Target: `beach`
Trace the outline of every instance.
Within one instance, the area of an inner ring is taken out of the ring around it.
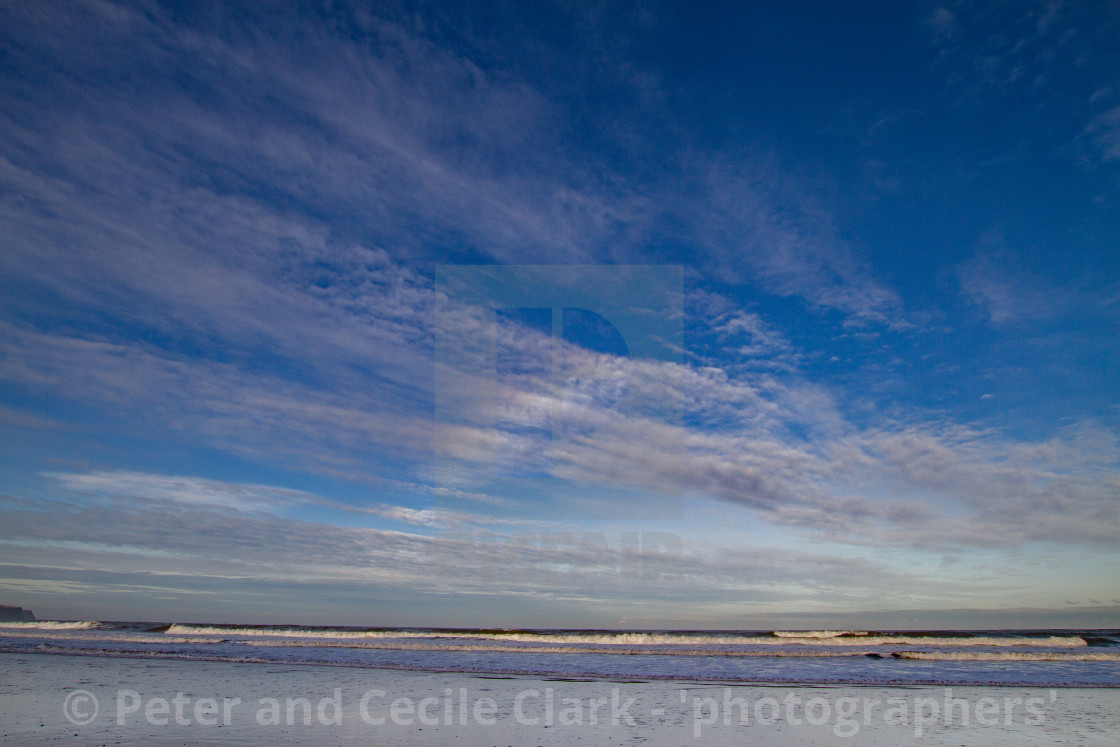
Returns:
[[[408,671],[324,665],[231,662],[34,653],[0,655],[0,738],[9,743],[98,745],[103,744],[445,744],[451,741],[464,745],[749,744],[1113,744],[1120,740],[1120,688],[1079,688],[726,684],[696,680],[628,680]]]
[[[388,628],[97,621],[37,621],[0,623],[0,740],[27,744],[432,744],[494,745],[729,744],[1114,744],[1120,741],[1120,630],[857,631],[851,630],[745,631]]]

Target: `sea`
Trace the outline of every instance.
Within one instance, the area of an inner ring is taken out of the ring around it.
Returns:
[[[890,630],[612,630],[403,628],[90,621],[0,622],[0,653],[347,667],[426,672],[633,681],[672,680],[754,684],[937,685],[1063,687],[1120,687],[1120,629],[1063,629],[894,631]]]

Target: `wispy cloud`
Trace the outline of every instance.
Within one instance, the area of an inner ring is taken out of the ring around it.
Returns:
[[[843,537],[849,542],[926,545],[1012,545],[1040,539],[1096,542],[1111,539],[1107,497],[1114,477],[1107,466],[1116,442],[1104,429],[1083,431],[1076,449],[1064,438],[1033,444],[914,418],[861,429],[848,421],[832,392],[802,380],[760,371],[731,376],[721,369],[616,357],[569,346],[565,354],[575,370],[599,371],[598,379],[565,380],[557,395],[551,371],[504,381],[499,397],[462,401],[449,456],[467,475],[492,473],[499,455],[521,454],[519,470],[536,463],[534,455],[550,455],[544,465],[554,478],[644,490],[677,492],[727,501],[759,512],[769,522]],[[271,460],[281,455],[322,471],[381,480],[394,478],[384,454],[408,461],[411,453],[431,453],[432,423],[410,410],[385,409],[372,392],[335,393],[223,364],[185,360],[135,346],[34,334],[9,327],[9,354],[1,371],[6,377],[53,391],[64,386],[88,401],[141,411],[216,445]],[[624,383],[633,401],[679,401],[685,421],[662,420],[654,413],[616,409],[609,391],[595,389],[603,378]],[[371,512],[421,525],[446,525],[457,517],[423,509],[376,508]],[[177,486],[137,484],[154,496],[195,496],[196,503],[211,499],[206,484],[190,481]],[[721,327],[727,335],[759,329],[759,319],[735,314]],[[540,413],[564,412],[564,438],[540,429]],[[866,492],[882,479],[891,480],[891,498]],[[466,391],[485,391],[464,371],[460,381]],[[965,515],[959,520],[946,518],[946,503]],[[452,489],[472,492],[468,478]],[[1018,522],[1030,508],[1031,527]],[[1000,531],[978,529],[998,520]],[[95,486],[95,476],[74,485]]]
[[[750,163],[736,170],[716,161],[710,166],[703,207],[695,206],[697,215],[703,215],[698,230],[712,256],[710,272],[731,282],[752,279],[777,294],[802,298],[811,308],[841,311],[852,325],[908,326],[899,296],[875,275],[867,262],[847,243],[837,236],[827,212],[814,198],[811,186],[791,182],[779,169],[765,163]]]
[[[258,485],[243,485],[190,477],[158,475],[121,471],[101,471],[90,473],[51,473],[46,476],[56,480],[67,490],[86,495],[125,499],[129,502],[159,501],[188,506],[204,506],[212,510],[229,510],[235,512],[274,512],[297,503],[306,502],[311,496],[294,490]]]
[[[1005,281],[990,274],[983,261],[970,263],[961,268],[959,275],[962,295],[970,303],[984,310],[992,323],[998,325],[1022,320],[1025,312],[1031,315],[1041,312],[1035,307],[1024,305],[1025,295]]]
[[[927,24],[933,37],[934,43],[938,45],[945,45],[952,41],[960,31],[959,25],[955,14],[946,7],[938,6],[927,19]]]
[[[952,398],[980,399],[958,369],[1018,363],[954,332],[982,313],[1001,342],[1052,333],[1052,347],[1110,351],[1117,285],[1057,278],[995,233],[948,260],[883,266],[872,259],[904,251],[872,236],[920,236],[941,216],[894,218],[865,202],[840,200],[847,156],[811,168],[820,144],[791,149],[700,132],[679,112],[709,96],[666,62],[641,64],[622,50],[659,37],[652,10],[615,35],[613,9],[559,8],[555,21],[570,31],[545,41],[518,15],[505,39],[447,9],[434,26],[389,9],[342,8],[326,22],[316,9],[295,9],[265,34],[249,9],[211,24],[160,9],[78,1],[45,14],[33,4],[0,8],[0,39],[9,53],[0,109],[0,219],[5,243],[0,255],[0,423],[35,436],[23,479],[40,493],[4,486],[5,542],[25,574],[68,594],[67,572],[105,588],[233,594],[249,578],[266,605],[290,596],[293,583],[347,595],[505,595],[585,605],[704,602],[718,618],[721,598],[851,608],[1003,594],[996,573],[965,579],[990,554],[1005,559],[1040,544],[1086,555],[1116,542],[1117,443],[1112,394],[1055,403],[1056,416],[1034,432],[978,424]],[[1058,4],[986,7],[949,2],[920,18],[937,53],[955,115],[988,117],[999,98],[1010,122],[1077,98],[1059,127],[1030,130],[1048,149],[1077,136],[1105,161],[1116,160],[1116,104],[1094,74],[1113,64],[1092,10]],[[522,324],[495,330],[493,309],[446,315],[432,267],[444,264],[682,264],[687,290],[684,307],[644,309],[683,324],[686,341],[659,340],[676,358],[600,353]],[[557,526],[532,513],[559,484],[583,504],[670,494],[789,543],[782,551],[731,541],[732,520],[673,559],[648,560],[674,583],[627,585],[620,551],[605,551],[588,526]],[[927,363],[945,375],[919,397],[881,396],[894,370],[927,365],[921,341],[942,335],[956,358]],[[868,119],[912,135],[946,96],[929,96],[897,115],[894,92]],[[961,558],[937,572],[902,570],[888,559],[900,554]],[[97,466],[56,466],[54,449],[64,438],[80,455]],[[927,271],[957,281],[923,299]],[[914,165],[941,167],[933,142]],[[222,454],[222,467],[199,466],[199,453]],[[1107,354],[1067,376],[1109,367]],[[541,536],[572,531],[575,540],[548,544]],[[281,487],[293,473],[312,491]],[[945,234],[974,235],[963,219]],[[253,478],[229,477],[250,464]],[[985,407],[1010,401],[1001,391]]]
[[[550,455],[543,465],[554,477],[590,484],[607,484],[714,498],[748,508],[775,525],[800,528],[854,544],[941,547],[964,546],[1013,546],[1039,540],[1094,543],[1112,541],[1110,492],[1116,479],[1117,437],[1108,429],[1086,423],[1041,442],[1024,441],[911,413],[898,413],[861,428],[849,420],[830,391],[793,378],[760,373],[729,376],[724,370],[612,357],[570,349],[565,355],[599,356],[600,360],[582,367],[615,372],[633,397],[661,401],[682,396],[686,417],[679,422],[611,409],[591,396],[583,399],[565,391],[556,402],[549,379],[526,378],[506,385],[498,398],[481,397],[458,412],[466,419],[457,426],[449,455],[467,470],[490,470],[498,452]],[[564,407],[565,434],[558,440],[551,431],[532,430],[553,407]],[[578,394],[579,382],[565,384]]]
[[[405,454],[430,448],[431,420],[393,400],[391,387],[371,391],[368,382],[356,373],[331,382],[335,387],[323,388],[269,373],[254,372],[239,364],[194,359],[149,346],[120,342],[107,342],[40,333],[4,325],[6,358],[0,369],[1,377],[101,410],[114,409],[142,429],[156,422],[178,434],[267,460],[293,460],[309,468],[348,471],[357,476],[377,477],[386,454]]]
[[[0,405],[0,422],[10,427],[17,428],[46,429],[58,429],[67,427],[64,423],[51,419],[40,417],[27,412]]]
[[[957,266],[957,275],[962,296],[968,303],[981,309],[993,325],[1000,326],[1051,318],[1061,311],[1066,302],[1064,289],[1051,287],[1047,288],[1040,279],[1031,278],[1018,267],[1014,257],[1005,250],[997,253],[982,252]]]
[[[985,90],[1003,93],[1014,87],[1039,87],[1058,65],[1068,64],[1079,56],[1078,40],[1101,30],[1090,25],[1095,18],[1099,23],[1103,14],[1057,2],[999,2],[977,5],[962,1],[940,6],[930,15],[927,24],[934,44],[941,52],[939,61],[949,73],[951,82],[973,89],[973,94]]]
[[[652,601],[688,600],[714,616],[725,605],[729,590],[734,590],[741,610],[842,608],[850,604],[929,603],[959,584],[892,569],[868,560],[780,549],[752,550],[692,542],[680,554],[628,556],[615,537],[608,542],[602,534],[559,533],[505,534],[493,530],[435,537],[307,522],[259,511],[256,500],[244,502],[244,495],[290,495],[292,491],[136,473],[64,475],[66,484],[99,491],[114,500],[111,507],[88,506],[55,514],[57,521],[41,522],[41,515],[51,506],[23,507],[4,506],[3,543],[19,543],[21,559],[41,578],[55,578],[62,569],[48,559],[54,549],[65,547],[71,563],[97,569],[67,576],[85,581],[73,588],[53,590],[61,594],[120,593],[129,589],[177,596],[180,584],[186,593],[228,594],[236,581],[252,580],[256,585],[247,602],[279,588],[301,587],[310,599],[345,588],[379,597],[397,590],[469,598],[496,594],[531,597],[548,606],[559,602],[589,607],[610,599],[615,612],[642,608]],[[185,583],[180,574],[189,566],[194,582]],[[502,589],[493,587],[494,573],[500,569]],[[223,493],[231,499],[227,504],[209,498]],[[973,585],[969,593],[980,596],[983,588]],[[162,492],[157,501],[141,497]]]
[[[951,101],[958,112],[967,112],[976,127],[999,126],[1003,136],[989,163],[1039,156],[1066,158],[1084,151],[1081,142],[1089,139],[1096,153],[1112,158],[1111,112],[1100,113],[1100,106],[1113,98],[1100,82],[1114,80],[1117,72],[1115,56],[1105,51],[1113,47],[1120,25],[1112,3],[1096,4],[1006,0],[987,3],[951,2],[939,6],[928,19],[927,27],[937,56],[934,68],[945,76]]]
[[[1120,160],[1120,105],[1110,110],[1095,116],[1085,129],[1085,135],[1091,139],[1104,159],[1111,160]]]

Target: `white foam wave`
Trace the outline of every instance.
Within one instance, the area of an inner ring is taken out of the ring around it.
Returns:
[[[777,645],[800,642],[796,639],[776,639],[770,636],[735,636],[691,635],[636,632],[574,633],[549,633],[486,631],[368,631],[284,628],[244,628],[174,624],[169,627],[165,634],[178,635],[202,635],[227,637],[262,637],[303,640],[396,640],[419,639],[489,640],[515,643],[620,646],[649,645],[653,646],[680,645]],[[804,639],[808,642],[819,643],[817,639]]]
[[[341,640],[386,639],[476,639],[531,643],[554,643],[620,645],[714,644],[722,645],[768,641],[769,637],[716,636],[640,633],[548,634],[544,633],[489,631],[413,631],[409,630],[365,631],[321,629],[275,628],[245,628],[172,624],[165,633],[175,635],[206,635],[228,637],[256,637]]]
[[[79,621],[75,622],[65,621],[26,621],[22,622],[0,622],[0,628],[4,629],[25,630],[83,630],[98,627],[100,623],[92,621]]]
[[[868,635],[851,636],[844,635],[830,638],[781,638],[782,643],[797,643],[806,645],[829,646],[869,646],[914,645],[954,647],[1028,647],[1073,648],[1087,646],[1085,640],[1077,636],[1050,636],[1045,638],[980,636],[956,637],[888,635]]]
[[[1045,638],[976,636],[972,637],[894,636],[863,634],[848,635],[842,631],[840,635],[829,637],[802,636],[798,637],[754,636],[717,636],[634,633],[612,634],[499,634],[492,637],[500,640],[525,642],[614,645],[741,645],[774,646],[802,645],[819,647],[832,646],[861,647],[900,645],[1013,647],[1017,646],[1074,648],[1088,645],[1082,638],[1075,636],[1051,636]],[[457,637],[489,638],[489,635],[461,635]]]
[[[851,657],[865,655],[860,651],[798,651],[766,649],[762,650],[681,648],[673,649],[619,647],[615,646],[603,647],[544,645],[530,647],[493,644],[399,642],[384,641],[380,642],[291,640],[287,641],[263,640],[246,640],[239,643],[253,646],[275,648],[285,647],[302,648],[340,648],[370,650],[396,650],[454,652],[590,654],[678,656],[703,657],[775,657],[812,658]]]
[[[1072,648],[1086,646],[1086,642],[1078,636],[1050,636],[1045,638],[980,636],[954,637],[891,635],[870,634],[862,631],[782,631],[780,635],[692,635],[669,633],[623,632],[585,633],[539,633],[516,631],[370,631],[282,628],[244,628],[174,624],[166,632],[173,635],[339,640],[463,639],[539,644],[619,646],[735,646],[744,645],[767,646],[786,646],[790,645],[863,647],[899,645],[970,647],[975,646]]]
[[[774,642],[769,636],[725,636],[640,633],[565,634],[507,633],[497,633],[473,637],[513,642],[555,644],[618,646],[649,645],[664,646],[732,645]]]
[[[337,640],[360,639],[380,639],[474,637],[468,634],[454,634],[419,631],[366,631],[319,629],[279,628],[247,628],[178,624],[171,624],[164,635],[176,635],[238,637],[246,636],[303,639],[328,639]]]
[[[829,630],[816,630],[814,631],[773,631],[773,635],[782,638],[824,639],[845,636],[867,636],[869,632],[863,631],[855,631],[847,630],[843,631]]]

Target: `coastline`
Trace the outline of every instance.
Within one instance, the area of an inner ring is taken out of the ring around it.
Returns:
[[[417,664],[407,666],[379,663],[239,657],[235,659],[218,657],[204,657],[193,654],[180,654],[164,651],[154,652],[99,650],[57,647],[52,649],[42,644],[33,652],[38,656],[66,656],[150,661],[154,660],[167,661],[334,668],[490,677],[533,677],[549,679],[564,679],[561,675],[552,670],[481,668],[469,665],[457,666],[444,663],[426,666]],[[826,687],[836,686],[871,687],[962,687],[1058,689],[1120,689],[1120,685],[1109,682],[1082,682],[1057,685],[1022,681],[970,680],[964,682],[911,678],[869,679],[865,677],[814,679],[799,677],[772,677],[748,679],[707,675],[693,678],[682,674],[635,673],[615,675],[590,672],[570,672],[570,676],[589,681],[616,681],[618,677],[631,678],[640,677],[643,681],[660,682],[695,681],[730,686],[753,686],[762,687],[785,686]],[[17,655],[29,653],[27,648],[0,647],[0,654]]]
[[[1120,687],[1120,630],[894,631],[735,631],[491,630],[469,629],[187,625],[171,623],[92,621],[45,621],[0,624],[0,652],[306,666],[549,678],[584,678],[596,680],[695,681],[747,685],[808,685],[1096,687]]]

